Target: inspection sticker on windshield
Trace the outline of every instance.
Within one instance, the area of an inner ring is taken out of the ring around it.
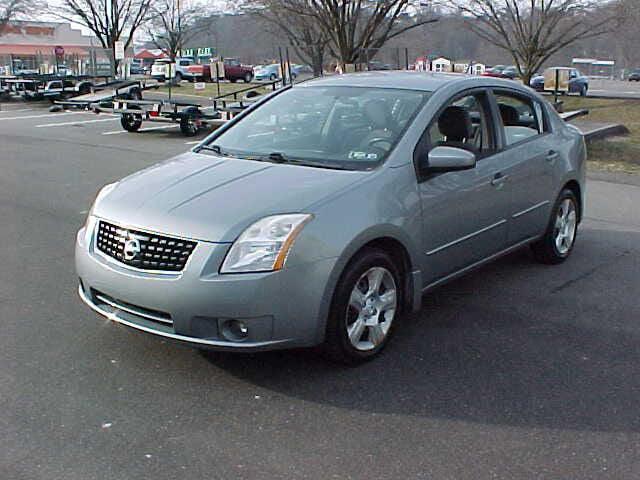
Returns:
[[[348,157],[349,159],[364,160],[377,160],[379,154],[373,153],[362,152],[356,151],[350,151]]]

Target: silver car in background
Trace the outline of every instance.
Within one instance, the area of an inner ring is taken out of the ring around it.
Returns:
[[[583,213],[586,147],[580,132],[566,124],[543,98],[526,87],[496,78],[414,72],[378,72],[339,76],[307,82],[272,94],[224,125],[191,151],[102,188],[77,238],[76,259],[80,298],[96,312],[129,327],[204,348],[249,351],[321,345],[332,358],[351,363],[369,359],[381,351],[406,313],[420,309],[423,293],[509,252],[530,244],[536,258],[547,264],[559,264],[570,255]]]

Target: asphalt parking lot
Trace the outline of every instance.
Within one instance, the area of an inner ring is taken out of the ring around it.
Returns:
[[[588,182],[587,211],[573,256],[561,267],[536,265],[527,251],[518,252],[426,296],[423,309],[406,320],[382,357],[355,369],[328,364],[311,350],[251,355],[205,354],[111,324],[93,314],[78,299],[73,257],[75,238],[98,187],[188,149],[196,139],[181,137],[178,128],[148,123],[138,135],[122,131],[117,117],[74,112],[50,113],[43,106],[14,103],[0,112],[0,319],[3,331],[0,340],[0,478],[13,480],[200,479],[306,478],[311,479],[636,479],[640,471],[640,184],[631,176],[626,183],[612,183],[607,175]]]

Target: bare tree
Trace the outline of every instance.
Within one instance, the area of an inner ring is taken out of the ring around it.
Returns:
[[[179,51],[183,49],[185,44],[199,32],[205,26],[197,24],[196,20],[202,12],[202,7],[199,8],[193,5],[184,5],[185,1],[175,0],[155,0],[150,9],[150,19],[146,29],[148,35],[156,47],[164,51],[168,54],[173,62],[178,55]]]
[[[115,73],[119,62],[115,58],[115,43],[122,40],[126,50],[132,43],[134,34],[147,19],[152,0],[61,0],[61,4],[55,11],[58,17],[73,22],[81,24],[93,32],[104,49],[111,50],[110,60]]]
[[[616,34],[615,42],[619,55],[623,60],[624,66],[628,68],[636,67],[640,65],[640,50],[637,48],[640,43],[640,6],[637,0],[621,0],[617,6],[620,17],[624,20]]]
[[[420,15],[426,1],[406,0],[284,0],[276,2],[281,24],[304,26],[311,34],[310,39],[326,41],[326,48],[341,65],[356,63],[366,58],[369,51],[376,51],[391,39],[419,26],[436,21],[434,18]],[[263,2],[268,7],[272,2]],[[291,31],[297,32],[297,28]]]
[[[312,15],[302,14],[308,5],[307,0],[260,0],[244,2],[245,10],[255,14],[264,19],[275,28],[276,32],[284,34],[297,55],[302,61],[311,65],[316,76],[322,74],[324,62],[330,38],[326,31],[322,28]],[[294,14],[291,12],[299,12]]]
[[[8,23],[18,17],[32,13],[39,4],[33,0],[0,0],[0,35],[2,35],[5,28]]]
[[[582,0],[450,0],[454,7],[465,16],[469,28],[482,39],[510,54],[524,82],[528,85],[531,78],[551,56],[573,43],[607,33],[615,26],[619,17],[615,14],[600,16],[591,16],[598,3]]]

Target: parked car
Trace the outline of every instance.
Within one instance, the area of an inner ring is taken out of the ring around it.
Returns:
[[[194,60],[189,57],[184,57],[175,59],[175,81],[179,82],[184,79],[188,80],[192,78],[192,74],[188,71],[188,67],[194,64]],[[151,71],[151,77],[156,80],[163,81],[166,79],[166,73],[171,60],[169,59],[159,59],[154,62]]]
[[[187,67],[187,70],[191,80],[194,82],[208,82],[212,81],[211,68],[211,64],[194,64]]]
[[[515,66],[508,66],[501,71],[500,77],[503,78],[511,79],[512,80],[518,78],[520,74],[519,73],[518,68]]]
[[[560,118],[551,105],[531,89],[507,80],[453,75],[420,75],[404,72],[334,76],[302,83],[268,96],[218,130],[191,151],[102,188],[77,236],[75,255],[80,298],[96,312],[120,324],[199,347],[235,351],[249,351],[321,345],[331,357],[349,363],[367,360],[380,352],[408,312],[419,310],[423,293],[518,248],[530,245],[537,260],[556,265],[569,258],[583,214],[586,150],[582,134]]]
[[[314,73],[313,69],[310,65],[302,64],[297,64],[292,66],[292,69],[294,73],[298,76],[304,74],[312,74]]]
[[[496,65],[492,67],[487,69],[486,69],[484,73],[482,73],[482,76],[487,76],[491,77],[502,78],[503,77],[502,73],[506,67],[507,66],[501,65]]]
[[[129,67],[129,73],[132,75],[145,75],[146,73],[146,68],[145,68],[142,60],[138,59],[133,59]]]
[[[249,83],[253,80],[254,74],[252,66],[244,65],[236,58],[225,58],[224,61],[225,79],[231,82],[235,82],[242,79],[245,83]]]
[[[640,82],[640,69],[636,69],[632,71],[631,71],[628,77],[629,82],[633,81]]]
[[[258,67],[254,70],[255,80],[258,81],[274,81],[280,77],[280,64],[271,64]]]
[[[384,63],[380,61],[374,60],[368,62],[368,70],[371,71],[391,70],[395,69],[393,65]]]
[[[585,96],[588,94],[589,84],[589,80],[587,76],[582,75],[580,71],[574,68],[569,68],[569,93],[577,93],[581,96]],[[530,86],[537,91],[541,92],[545,90],[544,86],[545,82],[544,79],[545,79],[544,75],[535,75],[530,81]],[[565,67],[554,67],[550,70],[561,69],[568,69]]]

